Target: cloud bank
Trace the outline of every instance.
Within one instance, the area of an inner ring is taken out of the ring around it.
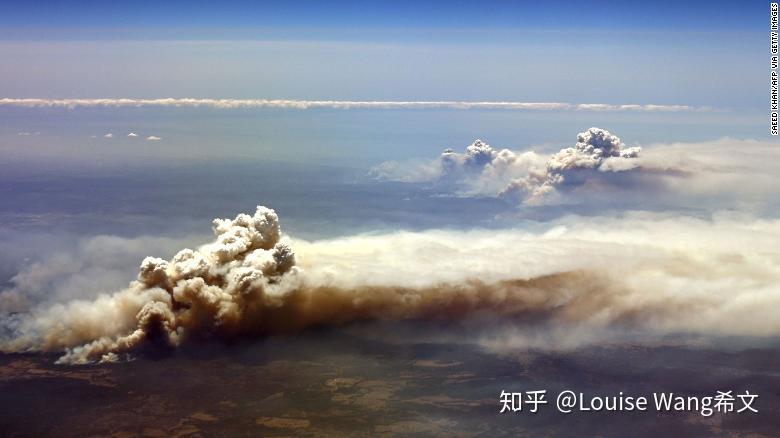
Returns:
[[[621,217],[563,218],[553,223],[503,231],[454,231],[402,232],[310,242],[283,236],[275,211],[259,206],[254,214],[214,220],[215,240],[195,250],[183,249],[169,260],[148,256],[142,261],[137,280],[118,292],[34,307],[27,311],[3,316],[0,343],[2,351],[64,351],[61,363],[112,361],[150,345],[175,346],[204,339],[290,332],[318,325],[344,324],[351,321],[421,319],[464,320],[480,314],[483,321],[540,320],[585,331],[632,328],[657,333],[690,333],[769,336],[780,335],[780,322],[774,314],[780,303],[780,221],[721,215],[705,220],[663,214],[627,213]]]
[[[326,108],[333,109],[486,109],[549,111],[554,110],[612,112],[626,111],[637,112],[694,112],[711,111],[711,108],[685,105],[633,104],[582,104],[558,102],[467,101],[359,101],[313,100],[259,99],[213,99],[179,98],[142,99],[124,98],[78,99],[1,98],[0,106],[8,106],[36,108],[123,107],[201,107],[221,109],[255,108],[308,109]]]

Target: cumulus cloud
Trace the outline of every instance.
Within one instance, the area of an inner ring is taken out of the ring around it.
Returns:
[[[114,137],[113,133],[107,133],[104,135],[104,139],[105,138],[109,139]]]
[[[145,138],[147,139],[145,140],[150,141],[159,141],[163,139],[161,137],[153,136],[155,135],[151,135]]]
[[[169,260],[153,257],[143,259],[136,281],[116,293],[40,306],[2,321],[8,334],[0,343],[2,351],[66,351],[60,362],[113,361],[148,344],[178,345],[206,338],[289,332],[316,325],[379,319],[429,319],[463,320],[475,315],[492,315],[492,320],[543,320],[552,324],[594,331],[607,328],[646,330],[655,333],[692,333],[773,336],[780,334],[780,322],[774,313],[780,303],[780,221],[721,215],[705,220],[667,214],[627,213],[620,217],[564,218],[549,224],[527,224],[525,228],[495,231],[434,231],[364,235],[312,242],[284,237],[275,211],[259,206],[256,212],[213,221],[215,240],[195,250],[183,249]]]
[[[254,108],[305,109],[325,108],[340,109],[358,109],[362,108],[389,109],[493,109],[544,111],[556,110],[577,111],[604,111],[617,112],[621,111],[642,112],[689,112],[710,111],[710,108],[685,105],[633,104],[581,104],[557,102],[468,101],[348,101],[326,100],[210,99],[186,98],[135,99],[128,98],[104,99],[69,99],[1,98],[0,106],[77,108],[78,107],[205,107],[221,109]]]
[[[138,134],[134,133],[135,132],[131,132],[127,134],[127,137],[132,138],[138,137]]]

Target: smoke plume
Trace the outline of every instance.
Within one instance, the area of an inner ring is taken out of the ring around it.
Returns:
[[[639,155],[642,148],[636,147],[626,148],[618,137],[605,130],[595,127],[578,134],[576,143],[574,147],[564,149],[552,155],[547,162],[546,167],[542,172],[531,171],[527,176],[512,180],[498,195],[503,196],[517,196],[526,201],[538,202],[551,193],[559,186],[565,183],[568,177],[577,173],[584,174],[591,174],[586,177],[593,177],[592,171],[607,172],[613,172],[631,170],[637,166],[636,159]]]
[[[461,153],[447,148],[436,161],[428,164],[387,162],[373,168],[370,174],[375,178],[408,182],[432,181],[441,184],[452,184],[464,195],[498,196],[533,203],[542,202],[557,191],[559,187],[580,185],[603,178],[605,172],[625,172],[639,167],[638,157],[641,151],[640,147],[625,147],[619,138],[603,129],[593,127],[577,135],[576,146],[562,149],[548,158],[533,151],[517,152],[507,149],[497,150],[478,138]]]
[[[774,313],[780,303],[780,221],[718,216],[710,221],[650,213],[625,213],[622,218],[565,218],[549,225],[501,231],[436,231],[357,236],[312,243],[283,236],[276,212],[260,205],[254,215],[240,214],[234,219],[214,220],[215,240],[195,250],[183,249],[170,260],[148,257],[142,261],[137,279],[123,291],[43,306],[1,318],[0,347],[2,351],[62,351],[61,364],[116,361],[149,345],[175,346],[207,339],[292,332],[319,325],[330,325],[362,320],[442,319],[459,321],[478,315],[489,320],[543,321],[554,326],[593,330],[627,327],[661,333],[680,332],[753,335],[780,335],[780,323]]]

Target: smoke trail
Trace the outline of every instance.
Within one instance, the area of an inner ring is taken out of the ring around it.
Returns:
[[[2,351],[65,351],[60,363],[112,362],[149,344],[178,345],[203,339],[289,332],[317,325],[329,325],[361,320],[414,318],[460,320],[478,314],[502,319],[543,320],[548,324],[589,329],[628,327],[657,332],[685,332],[763,335],[780,335],[780,322],[773,313],[780,303],[780,221],[722,218],[706,221],[674,216],[626,214],[623,218],[565,218],[546,231],[515,230],[454,232],[440,231],[361,236],[318,242],[295,241],[283,235],[275,211],[259,206],[254,214],[214,220],[215,240],[197,250],[183,249],[169,261],[149,256],[142,262],[137,280],[120,292],[44,307],[4,319],[12,332],[0,345]]]

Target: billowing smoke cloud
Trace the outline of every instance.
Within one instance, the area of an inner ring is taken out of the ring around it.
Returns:
[[[710,108],[685,105],[633,104],[579,104],[556,102],[469,101],[353,101],[319,100],[259,99],[215,99],[181,98],[140,99],[124,98],[72,99],[7,98],[1,98],[0,106],[72,108],[85,107],[202,107],[221,109],[256,108],[305,109],[325,108],[340,109],[489,109],[549,111],[554,110],[593,111],[670,112],[691,112],[710,111]]]
[[[190,333],[213,332],[218,335],[232,335],[244,332],[244,326],[254,314],[252,309],[261,309],[282,275],[294,269],[294,255],[286,244],[282,242],[277,215],[271,210],[260,206],[254,216],[242,214],[231,220],[214,220],[215,241],[197,251],[185,249],[177,253],[171,261],[150,257],[143,259],[137,279],[126,289],[110,296],[101,296],[93,302],[75,301],[62,306],[53,306],[48,312],[49,317],[65,319],[48,321],[56,332],[47,334],[41,339],[33,340],[22,336],[11,342],[13,349],[25,344],[44,349],[69,347],[88,340],[93,341],[70,351],[61,361],[81,363],[98,359],[107,361],[150,340],[176,346]]]
[[[521,153],[506,149],[496,150],[481,140],[477,140],[466,148],[463,154],[448,148],[434,163],[421,165],[392,162],[386,162],[372,169],[371,175],[377,178],[411,182],[434,181],[440,183],[454,184],[466,195],[498,196],[518,199],[525,202],[541,202],[554,193],[558,187],[568,184],[579,185],[601,177],[600,173],[627,171],[638,167],[639,147],[625,147],[619,138],[602,129],[593,127],[579,134],[575,146],[563,149],[549,157],[530,151]]]
[[[447,148],[434,162],[385,162],[371,169],[369,175],[377,179],[407,182],[433,182],[446,185],[452,185],[465,194],[494,196],[513,180],[519,176],[542,171],[545,165],[544,157],[533,152],[518,153],[508,149],[497,150],[478,138],[461,153]]]
[[[594,127],[585,132],[578,134],[576,146],[570,148],[566,148],[552,155],[548,161],[543,172],[531,171],[527,176],[513,180],[498,194],[502,196],[518,196],[524,200],[536,202],[540,201],[553,192],[555,188],[567,182],[567,178],[578,174],[580,182],[598,175],[592,172],[614,172],[631,170],[637,166],[636,158],[640,155],[641,148],[637,147],[626,148],[618,137],[605,130]]]
[[[543,320],[556,327],[568,326],[596,332],[604,328],[630,328],[662,333],[683,332],[770,336],[780,335],[780,322],[774,313],[780,304],[780,221],[718,215],[710,221],[666,214],[627,213],[621,218],[564,218],[553,223],[503,231],[436,231],[358,236],[310,243],[283,236],[275,211],[260,206],[254,214],[214,220],[215,240],[197,250],[183,249],[170,260],[148,257],[143,260],[137,280],[124,290],[92,299],[42,306],[2,320],[8,333],[0,343],[2,351],[64,351],[63,364],[116,360],[147,345],[176,345],[201,339],[290,332],[313,326],[379,319],[467,319],[474,315],[490,316],[488,320]]]

